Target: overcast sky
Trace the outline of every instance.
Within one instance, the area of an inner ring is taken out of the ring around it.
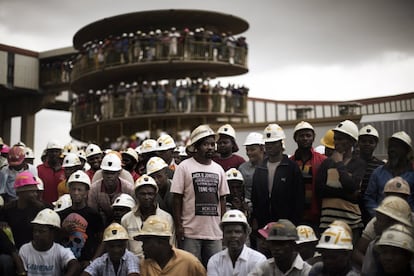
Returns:
[[[257,1],[245,0],[221,0],[199,1],[166,0],[148,1],[128,0],[118,1],[102,0],[98,1],[14,0],[0,0],[0,43],[11,45],[37,51],[43,51],[72,45],[72,38],[76,31],[88,24],[100,19],[124,13],[156,9],[202,9],[229,13],[245,19],[251,25],[245,35],[249,44],[249,73],[226,80],[234,83],[247,85],[250,89],[250,96],[283,100],[349,100],[410,92],[414,90],[414,1],[388,0],[261,0]]]

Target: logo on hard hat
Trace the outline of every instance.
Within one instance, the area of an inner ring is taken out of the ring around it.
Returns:
[[[108,162],[108,166],[112,166],[112,162]]]
[[[117,230],[115,228],[113,231],[112,229],[112,234],[115,235],[117,234]]]
[[[371,132],[371,129],[367,129],[366,132],[369,133]]]

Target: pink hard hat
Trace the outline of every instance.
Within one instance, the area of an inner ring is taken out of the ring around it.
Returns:
[[[7,159],[10,166],[16,166],[22,164],[25,158],[25,152],[23,147],[19,146],[13,146],[9,151]]]
[[[3,153],[8,154],[10,150],[9,146],[5,144],[4,143],[1,149],[0,153]]]
[[[15,188],[17,192],[22,191],[34,190],[38,190],[37,186],[39,183],[35,176],[30,172],[29,171],[25,171],[20,173],[16,176],[16,178],[14,184],[14,188]]]

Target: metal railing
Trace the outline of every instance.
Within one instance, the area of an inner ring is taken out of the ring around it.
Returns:
[[[128,50],[123,51],[112,48],[107,49],[103,52],[97,51],[91,54],[84,53],[78,56],[72,71],[71,79],[76,80],[84,74],[110,67],[128,64],[143,64],[158,61],[169,61],[173,60],[180,61],[195,61],[216,62],[227,63],[247,67],[247,49],[244,47],[232,47],[224,45],[221,43],[209,43],[193,41],[188,41],[183,43],[179,43],[171,50],[171,44],[160,41],[151,44],[129,47]]]
[[[387,113],[405,112],[414,111],[414,93],[409,93],[396,96],[378,98],[368,101],[348,102],[312,102],[276,101],[254,98],[249,98],[247,102],[247,112],[250,123],[260,123],[284,121],[291,121],[309,119],[325,119],[334,117],[338,117],[358,115],[369,115]]]
[[[133,117],[145,114],[149,115],[160,116],[164,114],[181,113],[193,114],[198,113],[219,113],[228,116],[236,115],[243,116],[247,116],[247,96],[231,94],[226,95],[214,94],[187,94],[178,96],[168,95],[147,95],[141,93],[133,95],[121,95],[117,96],[109,95],[102,95],[91,100],[75,102],[71,104],[72,118],[72,126],[95,121],[105,121],[113,119],[126,118]]]

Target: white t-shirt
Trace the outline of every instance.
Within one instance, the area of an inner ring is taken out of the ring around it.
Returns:
[[[65,248],[59,244],[55,243],[53,245],[48,251],[39,251],[34,248],[31,242],[30,242],[23,245],[20,249],[19,254],[23,262],[25,268],[27,272],[27,275],[32,276],[40,275],[45,276],[55,276],[64,275],[64,270],[69,262],[76,259],[70,248]]]
[[[184,195],[183,196],[182,217],[181,217],[184,230],[184,237],[195,239],[218,240],[222,239],[222,232],[219,226],[221,218],[220,197],[230,194],[224,170],[221,166],[213,161],[208,166],[197,162],[194,158],[189,158],[180,163],[176,168],[172,182],[171,188],[170,192]]]

